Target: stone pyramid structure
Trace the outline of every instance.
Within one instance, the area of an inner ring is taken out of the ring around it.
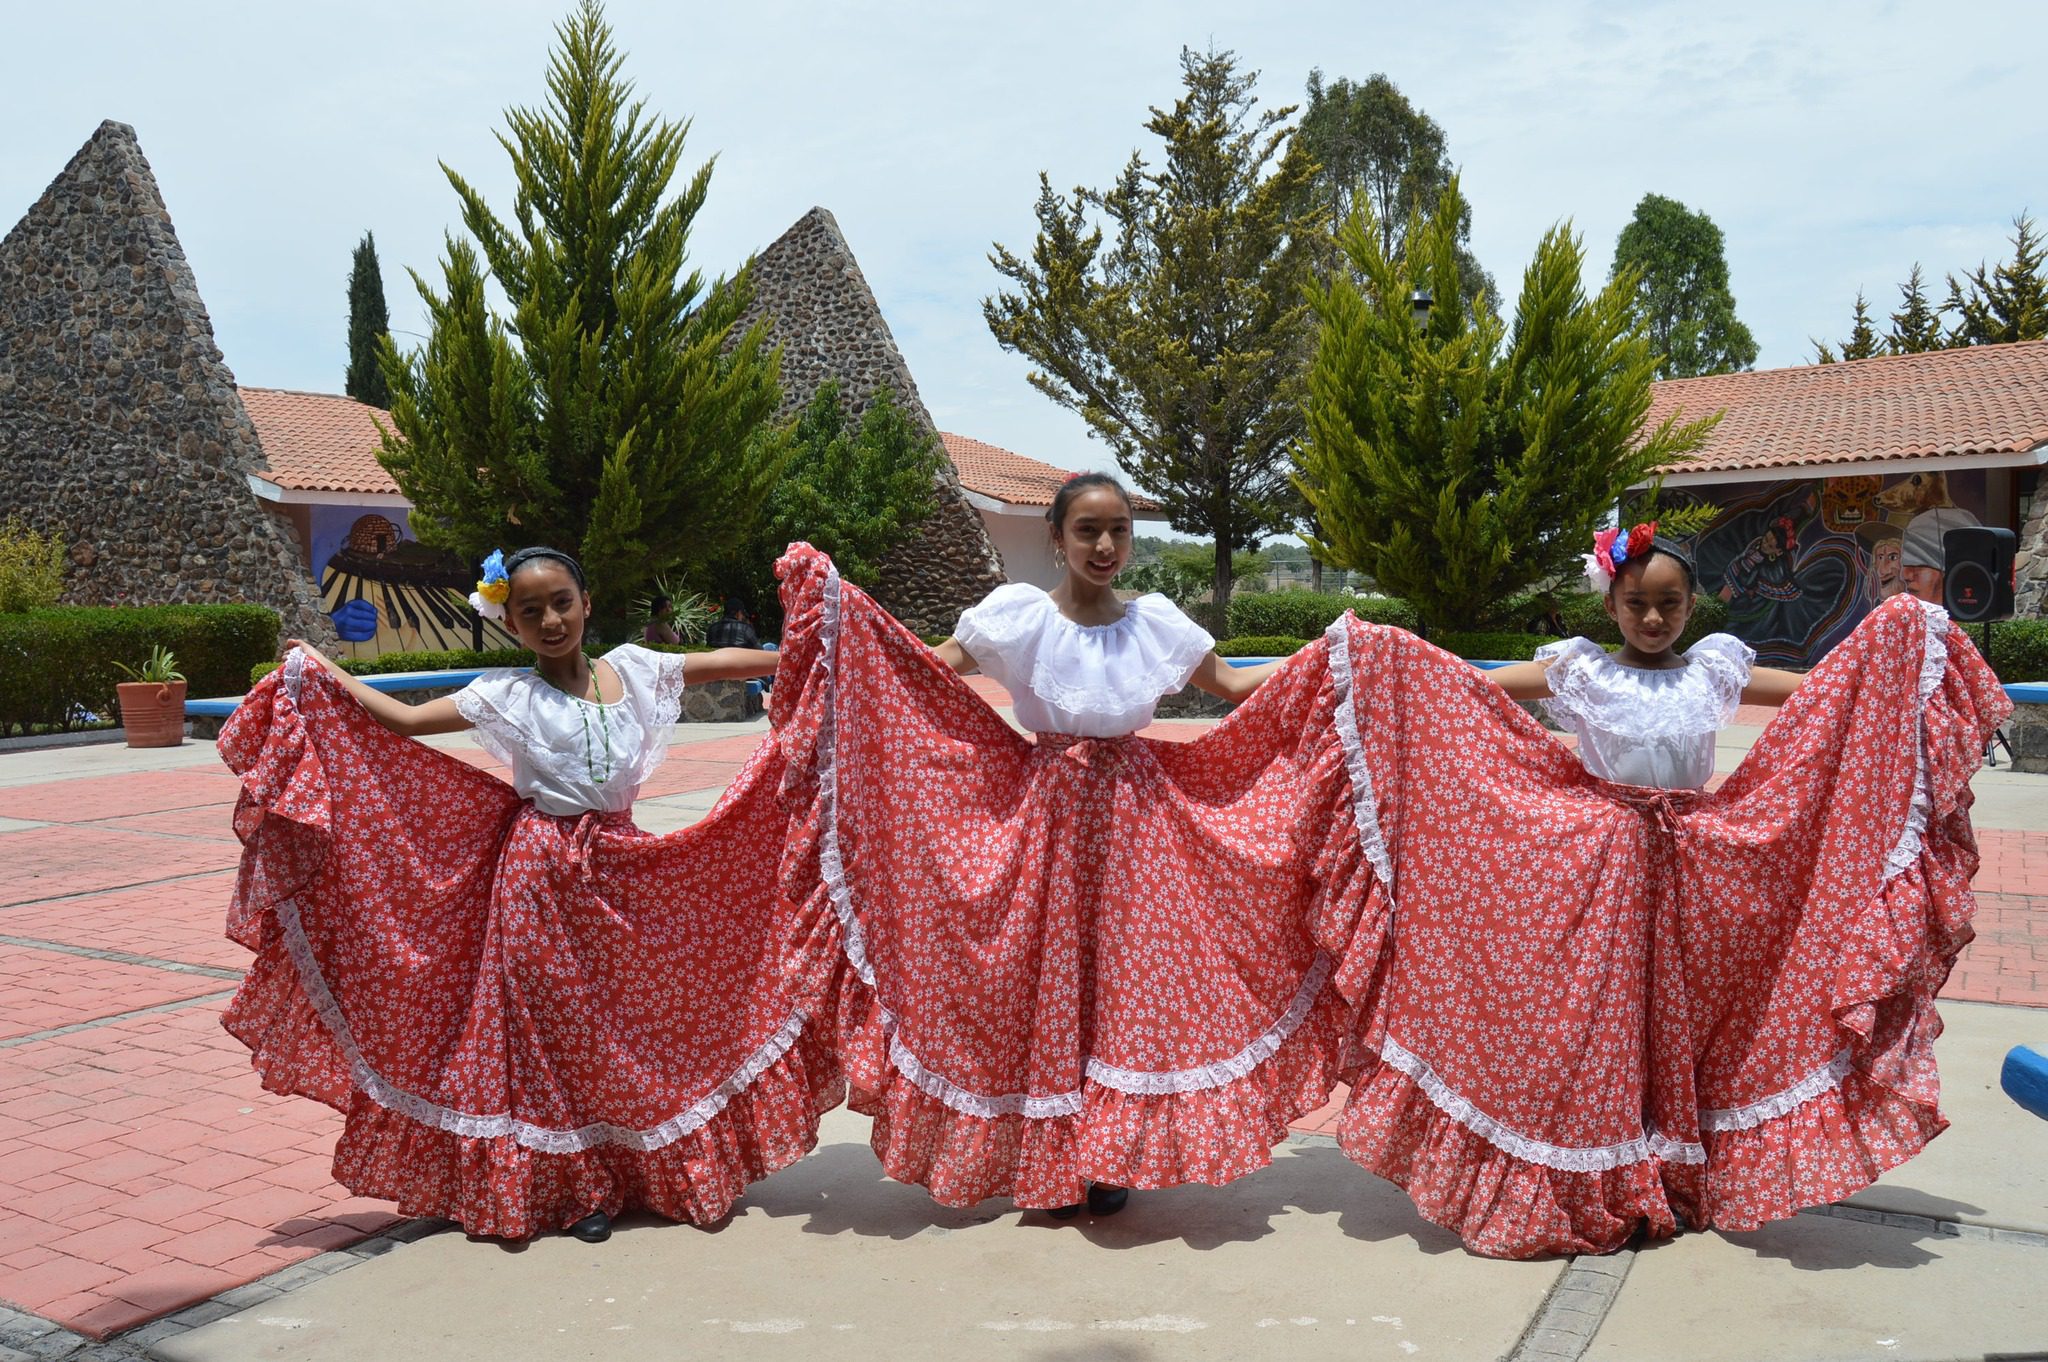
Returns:
[[[877,303],[832,213],[815,206],[756,258],[753,268],[753,300],[739,330],[764,317],[770,321],[771,340],[782,345],[783,418],[806,406],[827,381],[838,379],[843,404],[857,420],[882,386],[890,387],[898,407],[936,440],[936,429]],[[933,509],[916,538],[884,562],[876,598],[908,626],[921,633],[949,632],[962,612],[1004,581],[1002,562],[948,460],[933,483]]]
[[[261,446],[215,340],[207,311],[133,127],[110,121],[101,125],[0,245],[0,519],[18,513],[35,528],[58,531],[71,548],[66,599],[80,604],[257,603],[279,611],[286,634],[332,641],[292,525],[260,504],[245,476],[264,468]]]

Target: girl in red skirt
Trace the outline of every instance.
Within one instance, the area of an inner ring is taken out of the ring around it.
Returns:
[[[1230,668],[1205,632],[1160,595],[1120,602],[1111,585],[1130,555],[1131,501],[1111,477],[1072,478],[1052,505],[1048,528],[1067,574],[1052,591],[1011,583],[965,614],[953,639],[928,650],[803,545],[782,562],[786,659],[775,697],[795,797],[808,797],[792,834],[798,881],[815,874],[797,952],[807,1012],[829,1016],[856,1108],[875,1116],[873,1142],[887,1173],[956,1206],[999,1195],[1062,1215],[1119,1210],[1127,1188],[1225,1182],[1265,1164],[1290,1120],[1324,1103],[1336,1076],[1348,1009],[1328,980],[1333,964],[1310,937],[1317,847],[1349,837],[1309,807],[1332,808],[1344,769],[1312,720],[1320,690],[1312,668],[1289,668],[1303,683],[1268,700],[1277,667]],[[1228,723],[1188,744],[1139,737],[1161,697],[1189,683],[1247,704]],[[1022,736],[955,676],[977,668],[1008,688]]]
[[[748,1182],[799,1157],[814,1144],[818,1111],[839,1093],[828,1057],[816,1054],[782,978],[777,945],[789,932],[773,854],[786,826],[776,801],[776,747],[766,743],[705,821],[663,838],[640,833],[629,817],[635,793],[663,758],[685,684],[770,674],[776,655],[742,648],[673,656],[627,644],[593,661],[581,649],[590,604],[581,569],[569,555],[540,547],[491,561],[474,603],[495,613],[535,656],[533,671],[490,671],[454,696],[411,706],[366,687],[296,640],[283,668],[254,689],[221,734],[221,752],[244,782],[235,824],[246,845],[229,930],[258,955],[225,1020],[252,1051],[267,1088],[319,1098],[346,1114],[334,1176],[355,1193],[394,1200],[402,1213],[450,1217],[475,1234],[520,1238],[565,1225],[592,1243],[608,1236],[610,1217],[632,1205],[700,1223],[721,1217]],[[474,728],[483,747],[509,766],[511,784],[408,738]]]
[[[1381,917],[1325,925],[1323,944],[1359,951],[1361,934],[1376,931],[1374,965],[1340,981],[1359,1010],[1352,1092],[1339,1124],[1339,1143],[1355,1161],[1405,1186],[1421,1211],[1482,1252],[1507,1256],[1610,1250],[1639,1228],[1668,1235],[1682,1222],[1739,1231],[1852,1193],[1911,1156],[1943,1129],[1932,1043],[1941,1026],[1932,1001],[1970,933],[1969,881],[1978,863],[1967,814],[1984,736],[2010,708],[1990,671],[1940,609],[1906,597],[1884,604],[1806,677],[1752,667],[1747,647],[1723,634],[1674,653],[1692,603],[1692,565],[1643,525],[1596,540],[1595,577],[1627,642],[1614,656],[1579,638],[1483,679],[1472,668],[1400,632],[1339,620],[1330,665],[1351,680],[1336,719],[1352,771],[1360,836],[1375,850]],[[1785,706],[1735,772],[1710,793],[1715,737],[1743,700]],[[1549,738],[1510,697],[1539,699],[1578,742],[1576,755]]]

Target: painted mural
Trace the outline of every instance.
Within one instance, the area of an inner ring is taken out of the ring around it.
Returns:
[[[1984,512],[1984,474],[1923,472],[1885,477],[1872,475],[1699,489],[1688,494],[1666,493],[1668,503],[1711,502],[1722,513],[1693,542],[1703,592],[1719,596],[1728,606],[1730,631],[1756,648],[1760,662],[1774,665],[1807,666],[1844,638],[1876,603],[1902,590],[1902,541],[1916,515],[1954,506],[1976,521]]]
[[[315,518],[313,547],[322,602],[343,642],[346,657],[372,657],[395,651],[517,647],[516,642],[496,623],[480,620],[466,600],[475,574],[455,556],[407,538],[401,517],[335,506],[332,515]]]

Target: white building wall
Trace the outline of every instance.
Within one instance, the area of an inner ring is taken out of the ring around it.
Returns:
[[[989,537],[1002,559],[1007,580],[1014,582],[1026,582],[1048,589],[1058,584],[1063,574],[1055,565],[1047,524],[1042,515],[1005,514],[978,508]]]

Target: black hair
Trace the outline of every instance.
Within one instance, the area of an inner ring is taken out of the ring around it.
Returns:
[[[1647,561],[1658,553],[1668,556],[1678,563],[1684,574],[1687,592],[1691,594],[1697,592],[1697,569],[1690,555],[1675,542],[1660,536],[1653,536],[1650,546],[1643,554],[1630,558],[1628,562]],[[1621,575],[1618,570],[1608,588],[1610,596]]]
[[[655,594],[650,601],[650,612],[657,614],[664,608],[672,606],[673,603],[671,597],[665,594]]]
[[[735,618],[749,613],[748,602],[744,595],[734,593],[727,596],[722,603],[722,613],[729,618]]]
[[[579,590],[587,593],[588,589],[584,571],[574,557],[563,551],[545,546],[529,546],[518,550],[507,558],[505,564],[507,582],[526,566],[543,559],[558,562],[567,568]]]
[[[1074,475],[1066,480],[1055,495],[1046,517],[1055,535],[1062,533],[1064,520],[1072,503],[1081,493],[1094,488],[1106,488],[1115,492],[1129,511],[1135,511],[1135,506],[1129,493],[1114,476],[1101,472],[1088,472]]]

